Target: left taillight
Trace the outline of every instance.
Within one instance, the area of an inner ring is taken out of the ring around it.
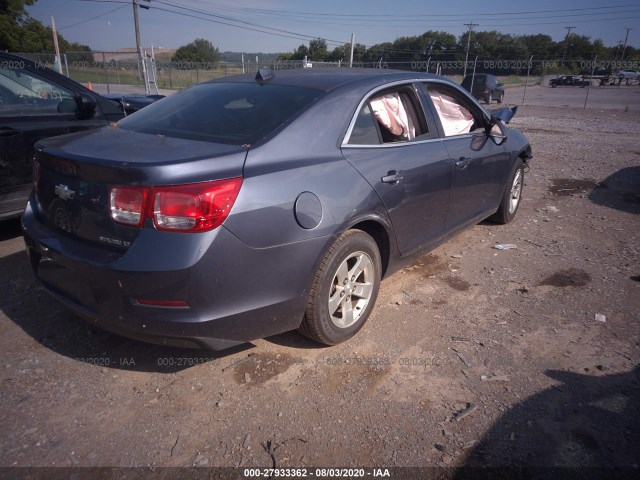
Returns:
[[[219,181],[175,186],[145,187],[115,186],[110,189],[111,218],[118,223],[135,226],[142,226],[146,217],[152,219],[157,230],[177,232],[198,232],[211,230],[222,224],[227,217],[236,199],[242,184],[242,178],[234,178]]]

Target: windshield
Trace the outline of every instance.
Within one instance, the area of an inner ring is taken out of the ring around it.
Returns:
[[[318,90],[282,85],[261,85],[257,83],[208,83],[195,86],[170,96],[143,109],[119,122],[119,127],[126,130],[163,136],[234,145],[249,145],[257,142],[270,134],[302,111],[324,93]]]

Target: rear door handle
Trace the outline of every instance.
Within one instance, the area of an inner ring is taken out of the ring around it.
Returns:
[[[3,137],[11,137],[19,135],[23,132],[19,131],[21,130],[17,130],[10,127],[0,127],[0,136]]]
[[[401,174],[394,170],[390,171],[389,171],[387,175],[382,177],[381,180],[384,183],[392,184],[396,184],[400,182],[403,178]]]
[[[455,162],[456,168],[460,169],[461,170],[465,169],[468,166],[471,159],[470,158],[460,157],[458,161]]]

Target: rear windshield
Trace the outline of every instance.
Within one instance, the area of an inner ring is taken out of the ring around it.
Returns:
[[[484,85],[486,82],[486,76],[482,75],[475,75],[473,76],[469,75],[464,78],[464,79],[462,83],[462,86],[468,89],[471,85],[472,79],[474,83],[474,85]]]
[[[324,94],[322,91],[298,87],[279,85],[261,85],[257,83],[211,83],[198,85],[170,96],[155,103],[120,121],[119,127],[126,130],[170,137],[234,145],[248,145],[253,144],[266,137],[298,114]]]

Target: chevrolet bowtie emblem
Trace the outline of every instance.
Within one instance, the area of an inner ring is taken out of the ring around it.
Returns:
[[[54,194],[58,196],[60,199],[65,200],[72,200],[76,192],[72,190],[71,190],[65,185],[61,184],[54,187]]]

